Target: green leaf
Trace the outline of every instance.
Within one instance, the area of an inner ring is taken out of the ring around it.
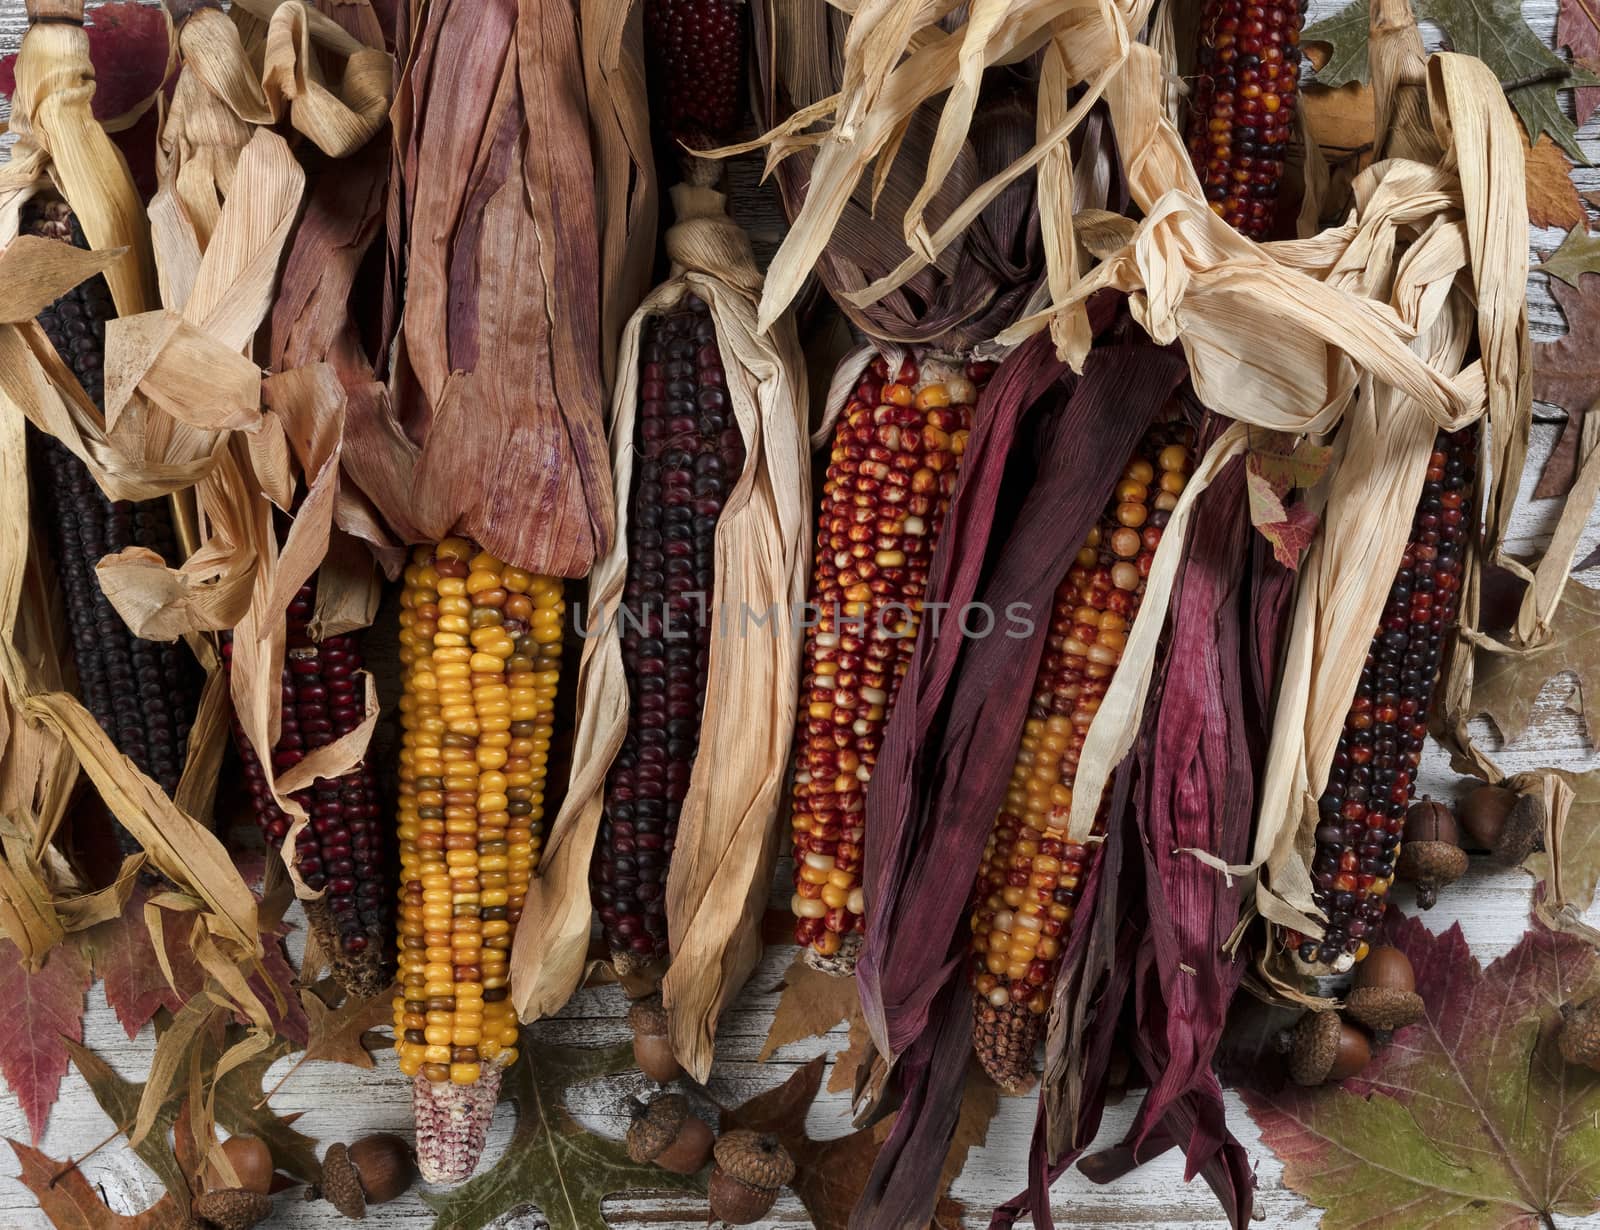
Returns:
[[[88,1085],[97,1103],[118,1129],[125,1132],[135,1121],[143,1086],[121,1076],[94,1052],[79,1044],[69,1042],[69,1052],[75,1066]],[[156,1118],[155,1126],[134,1149],[134,1153],[154,1172],[168,1192],[176,1197],[187,1198],[189,1190],[169,1136],[178,1112],[181,1095],[175,1095],[164,1103]]]
[[[1600,592],[1578,582],[1568,583],[1551,623],[1549,639],[1539,647],[1516,653],[1478,652],[1476,659],[1476,679],[1473,692],[1474,713],[1489,716],[1507,746],[1516,742],[1526,731],[1534,703],[1547,682],[1569,671],[1577,684],[1577,710],[1582,716],[1591,741],[1600,740],[1600,663],[1595,650],[1600,631]]]
[[[588,1081],[633,1069],[633,1049],[627,1044],[609,1048],[574,1048],[552,1045],[528,1046],[505,1078],[500,1097],[517,1103],[517,1125],[505,1155],[491,1169],[450,1192],[422,1195],[437,1217],[433,1230],[479,1230],[514,1209],[534,1205],[551,1225],[568,1230],[607,1230],[601,1207],[606,1196],[623,1191],[704,1191],[701,1181],[631,1161],[623,1144],[586,1131],[565,1109],[566,1091]]]
[[[1560,79],[1541,80],[1509,90],[1508,99],[1522,121],[1531,143],[1536,145],[1541,134],[1548,133],[1574,161],[1589,165],[1576,139],[1576,127],[1562,110],[1557,93],[1564,87],[1600,85],[1600,78],[1559,58],[1523,20],[1519,0],[1415,0],[1416,15],[1440,25],[1453,50],[1476,56],[1505,84],[1555,73],[1564,74]],[[1302,41],[1329,44],[1331,59],[1314,78],[1320,84],[1335,86],[1353,81],[1367,82],[1368,0],[1361,0],[1303,31]]]
[[[1329,58],[1313,79],[1319,84],[1334,87],[1354,82],[1366,84],[1369,79],[1367,48],[1370,15],[1369,0],[1357,0],[1332,16],[1310,25],[1302,32],[1302,43],[1317,43],[1329,45]]]
[[[1534,272],[1544,272],[1578,289],[1580,276],[1587,273],[1600,273],[1600,235],[1589,235],[1581,223],[1573,228],[1556,252],[1534,267]]]

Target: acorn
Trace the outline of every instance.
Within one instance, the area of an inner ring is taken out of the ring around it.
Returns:
[[[195,1197],[191,1207],[194,1217],[211,1230],[250,1230],[270,1216],[273,1207],[271,1198],[267,1194],[238,1188],[229,1188],[205,1192]]]
[[[714,1138],[711,1127],[691,1112],[688,1102],[682,1095],[669,1093],[658,1096],[647,1105],[635,1100],[633,1117],[626,1135],[629,1156],[636,1162],[654,1164],[667,1171],[686,1175],[698,1173],[710,1161]]]
[[[1392,946],[1381,946],[1372,950],[1365,961],[1357,967],[1355,984],[1346,1000],[1346,1012],[1373,1031],[1378,1046],[1387,1045],[1393,1032],[1422,1018],[1426,1009],[1423,1000],[1416,991],[1413,967],[1404,952]]]
[[[658,1084],[668,1084],[682,1074],[683,1070],[673,1052],[668,1036],[667,1015],[660,997],[657,995],[635,1001],[629,1008],[628,1021],[634,1032],[633,1049],[636,1062],[642,1073]]]
[[[1544,849],[1545,809],[1541,798],[1533,794],[1520,795],[1509,787],[1483,784],[1468,794],[1460,809],[1461,823],[1476,844],[1491,853],[1496,862],[1508,866],[1520,865],[1531,853]]]
[[[410,1145],[400,1137],[386,1133],[366,1136],[347,1146],[340,1141],[330,1145],[323,1158],[321,1179],[306,1190],[306,1200],[325,1199],[347,1218],[358,1220],[364,1219],[368,1205],[382,1204],[397,1198],[410,1188],[416,1173],[415,1155]]]
[[[1438,889],[1459,879],[1467,870],[1468,860],[1459,843],[1459,830],[1454,816],[1448,807],[1425,796],[1410,807],[1407,813],[1396,871],[1397,877],[1416,883],[1418,907],[1429,910],[1436,903]]]
[[[1359,1029],[1343,1021],[1336,1011],[1307,1012],[1301,1017],[1293,1032],[1290,1071],[1295,1083],[1308,1086],[1340,1081],[1359,1072],[1369,1062],[1371,1055],[1368,1039]]]
[[[1558,1041],[1560,1053],[1567,1063],[1600,1071],[1600,1000],[1592,999],[1578,1005],[1563,1004],[1560,1009],[1563,1021]]]
[[[226,1177],[212,1161],[208,1161],[203,1169],[201,1178],[203,1191],[210,1192],[238,1189],[259,1194],[268,1194],[271,1189],[274,1166],[269,1147],[258,1137],[246,1135],[233,1135],[219,1147],[237,1179],[237,1185]]]
[[[794,1161],[775,1136],[738,1128],[723,1134],[717,1139],[714,1150],[715,1162],[709,1185],[710,1208],[714,1217],[734,1225],[748,1225],[760,1220],[771,1210],[780,1189],[795,1176]]]

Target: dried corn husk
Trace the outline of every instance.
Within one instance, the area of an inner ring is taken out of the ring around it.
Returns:
[[[391,401],[353,419],[348,471],[401,539],[431,541],[459,531],[516,566],[556,576],[583,576],[611,545],[612,503],[601,418],[599,271],[594,179],[575,13],[564,0],[419,0],[411,12],[408,62],[395,100],[390,265],[405,287],[406,301],[392,353]]]
[[[804,600],[808,574],[810,494],[803,358],[791,323],[783,319],[763,338],[756,330],[756,301],[761,283],[746,236],[726,217],[724,197],[709,188],[681,185],[672,191],[679,219],[666,238],[675,274],[647,297],[622,336],[611,427],[618,535],[592,576],[585,625],[598,630],[586,640],[579,678],[573,775],[519,923],[511,964],[513,998],[524,1021],[552,1014],[563,1006],[582,978],[590,926],[589,869],[602,810],[605,777],[627,731],[628,699],[616,615],[627,575],[626,511],[631,482],[640,339],[644,318],[693,292],[709,304],[746,453],[745,467],[731,491],[716,530],[715,615],[698,753],[680,818],[665,898],[673,957],[663,985],[673,1049],[684,1067],[703,1081],[710,1072],[716,1021],[758,959],[760,927],[776,852],[777,820],[798,699],[800,629],[789,616]],[[745,609],[778,614],[766,627],[744,624]]]

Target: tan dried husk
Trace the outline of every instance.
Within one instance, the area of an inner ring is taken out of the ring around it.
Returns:
[[[648,296],[622,335],[610,426],[618,533],[591,577],[585,646],[579,675],[573,775],[518,925],[511,966],[513,1000],[525,1021],[552,1014],[562,1007],[583,978],[591,918],[589,870],[603,808],[605,777],[628,729],[628,691],[616,618],[627,574],[626,513],[632,475],[640,338],[644,319],[693,292],[708,302],[716,329],[735,415],[746,445],[745,467],[730,492],[716,531],[712,640],[698,752],[681,815],[667,886],[666,907],[673,958],[662,987],[673,1050],[686,1069],[702,1081],[710,1074],[716,1021],[760,956],[760,928],[777,847],[777,824],[798,698],[800,631],[788,614],[804,602],[809,560],[810,497],[804,361],[791,320],[784,316],[763,336],[757,330],[756,305],[760,281],[746,235],[728,219],[721,193],[685,184],[672,190],[678,221],[666,234],[674,275]],[[743,624],[744,610],[778,613],[775,624],[752,628]]]
[[[392,346],[390,391],[353,418],[347,473],[372,501],[397,537],[409,542],[432,541],[459,532],[511,564],[551,576],[583,576],[611,545],[612,504],[603,428],[596,191],[576,15],[568,5],[422,0],[411,9],[410,53],[393,108],[395,160],[389,234],[391,269],[405,288],[405,307]],[[605,190],[613,203],[622,190],[608,177]]]

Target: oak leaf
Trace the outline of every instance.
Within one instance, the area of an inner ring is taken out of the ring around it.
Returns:
[[[1587,273],[1600,273],[1600,235],[1590,235],[1583,224],[1573,227],[1557,250],[1533,268],[1531,272],[1543,272],[1578,289],[1580,276]]]
[[[135,1120],[143,1087],[120,1076],[97,1054],[87,1047],[75,1043],[70,1046],[72,1060],[101,1109],[120,1131],[125,1131]],[[187,1194],[188,1185],[169,1134],[175,1121],[181,1094],[176,1094],[161,1108],[154,1127],[133,1150],[162,1183],[168,1192],[176,1196]]]
[[[1567,671],[1574,676],[1577,688],[1576,697],[1591,741],[1600,735],[1600,656],[1595,651],[1600,642],[1600,592],[1572,580],[1566,587],[1551,624],[1549,640],[1541,647],[1518,653],[1478,652],[1473,700],[1476,713],[1489,716],[1507,744],[1513,743],[1524,734],[1536,699],[1548,681]]]
[[[783,977],[782,992],[758,1060],[765,1061],[783,1046],[807,1038],[825,1035],[842,1021],[853,1025],[863,1020],[854,979],[840,977],[816,970],[806,962],[803,949],[798,951]]]
[[[19,949],[9,940],[0,940],[0,1074],[26,1115],[34,1144],[38,1142],[44,1130],[68,1064],[67,1042],[82,1041],[85,996],[91,982],[90,964],[72,942],[63,942],[48,951],[40,968],[30,972]]]
[[[57,1230],[184,1230],[192,1224],[185,1209],[181,1209],[169,1193],[151,1208],[132,1216],[113,1213],[100,1198],[77,1167],[61,1163],[14,1140],[8,1141],[21,1167],[18,1179],[37,1197],[41,1209]]]
[[[1389,923],[1390,939],[1409,956],[1426,1009],[1423,1020],[1398,1032],[1360,1075],[1340,1085],[1241,1093],[1267,1144],[1284,1163],[1284,1183],[1324,1209],[1326,1230],[1496,1230],[1554,1225],[1556,1215],[1583,1219],[1600,1208],[1600,1075],[1564,1063],[1557,1048],[1562,1003],[1584,999],[1600,989],[1600,960],[1585,943],[1534,924],[1514,949],[1485,969],[1472,957],[1458,924],[1437,937],[1413,919]]]
[[[479,1230],[507,1213],[530,1205],[538,1209],[550,1225],[570,1230],[605,1230],[607,1224],[600,1207],[607,1196],[624,1191],[634,1196],[647,1191],[702,1191],[700,1180],[631,1161],[623,1144],[587,1131],[565,1108],[566,1091],[578,1085],[633,1069],[632,1045],[607,1048],[575,1048],[543,1044],[526,1048],[524,1057],[508,1071],[500,1097],[517,1103],[517,1123],[506,1152],[492,1168],[449,1192],[423,1194],[422,1199],[438,1215],[433,1230]]]
[[[305,1053],[300,1061],[319,1060],[349,1064],[361,1068],[372,1069],[375,1065],[366,1043],[367,1034],[383,1026],[393,1024],[392,1000],[394,990],[392,986],[368,997],[348,995],[336,1006],[330,1006],[314,988],[301,989],[300,996],[308,1021],[309,1037]]]
[[[1574,904],[1580,912],[1588,909],[1600,884],[1600,769],[1581,774],[1555,770],[1575,794],[1560,839],[1561,884],[1564,900]],[[1546,851],[1537,851],[1522,864],[1537,880],[1550,881],[1552,874],[1551,859]]]
[[[1547,287],[1567,321],[1567,332],[1556,341],[1534,348],[1533,392],[1536,398],[1567,410],[1567,420],[1533,490],[1533,499],[1555,498],[1566,494],[1576,480],[1584,415],[1600,400],[1600,294],[1600,279],[1578,276],[1576,289],[1552,278]]]

